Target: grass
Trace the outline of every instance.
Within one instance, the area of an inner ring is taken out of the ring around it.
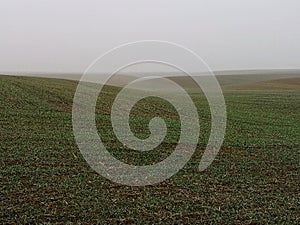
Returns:
[[[223,147],[213,164],[203,173],[197,173],[198,164],[206,144],[210,127],[210,118],[206,100],[201,94],[191,94],[200,112],[201,126],[201,135],[196,152],[188,164],[177,174],[162,183],[153,186],[139,187],[128,187],[113,183],[94,172],[81,156],[74,139],[71,118],[72,102],[77,82],[57,79],[0,76],[0,182],[0,224],[13,223],[99,223],[104,224],[127,223],[146,224],[160,223],[251,224],[300,224],[300,181],[299,177],[300,129],[299,107],[300,101],[300,88],[287,88],[278,88],[278,82],[273,86],[268,82],[268,89],[262,84],[241,89],[227,89],[225,93],[228,115],[227,131]],[[161,146],[151,152],[137,153],[128,149],[116,140],[111,129],[109,113],[110,105],[119,88],[107,86],[99,99],[96,119],[100,136],[113,155],[123,161],[142,165],[158,162],[170,154],[176,145],[180,124],[174,108],[164,101],[149,98],[141,101],[132,111],[131,123],[133,131],[141,138],[149,135],[147,128],[148,121],[155,115],[159,115],[166,119],[169,128],[167,136]]]

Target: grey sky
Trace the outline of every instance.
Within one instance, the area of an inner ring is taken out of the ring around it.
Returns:
[[[209,65],[214,70],[239,69],[285,69],[300,68],[300,0],[294,0],[204,0],[168,0],[153,0],[149,1],[137,0],[102,1],[74,0],[2,0],[0,10],[0,72],[82,72],[95,58],[114,47],[123,43],[146,39],[157,39],[174,42],[186,46],[200,55]]]

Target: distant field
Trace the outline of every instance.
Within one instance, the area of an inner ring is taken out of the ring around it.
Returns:
[[[213,164],[204,172],[198,173],[197,168],[209,136],[210,122],[208,103],[202,93],[190,93],[199,111],[200,118],[201,134],[196,152],[184,169],[170,179],[157,185],[144,187],[127,187],[113,183],[94,172],[84,160],[75,142],[72,130],[72,102],[78,81],[56,79],[7,76],[0,76],[0,179],[1,183],[0,194],[0,223],[63,223],[72,222],[109,224],[124,223],[151,224],[156,223],[187,224],[191,223],[230,224],[300,224],[300,119],[299,115],[300,103],[300,76],[266,78],[223,76],[218,78],[223,87],[228,116],[226,136],[223,147]],[[106,146],[114,156],[126,162],[142,165],[158,162],[170,154],[176,145],[180,127],[180,122],[174,108],[166,102],[155,98],[147,98],[133,108],[131,121],[132,129],[138,137],[146,137],[149,133],[147,126],[149,121],[155,114],[163,117],[167,122],[169,130],[164,142],[156,149],[150,152],[138,153],[123,146],[114,136],[110,123],[110,106],[120,87],[106,86],[98,101],[96,118],[99,134]]]
[[[288,90],[286,91],[293,90],[299,90],[300,82],[300,78],[296,78],[295,77],[291,78],[285,78],[269,80],[264,81],[245,84],[233,86],[232,85],[231,89],[244,90]]]

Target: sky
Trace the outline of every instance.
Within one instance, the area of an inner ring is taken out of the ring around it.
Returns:
[[[27,73],[82,73],[96,58],[113,48],[124,43],[150,39],[168,41],[180,44],[196,52],[209,66],[213,70],[268,69],[300,69],[300,0],[294,0],[171,0],[118,0],[97,1],[89,0],[1,0],[0,15],[0,73],[10,72]]]

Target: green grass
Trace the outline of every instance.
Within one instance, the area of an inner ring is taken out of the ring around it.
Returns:
[[[227,131],[223,147],[213,164],[204,172],[198,173],[197,168],[208,138],[210,126],[209,110],[204,96],[200,94],[191,94],[200,112],[201,126],[201,135],[196,152],[188,164],[177,174],[160,184],[144,187],[129,187],[116,184],[102,177],[92,170],[82,157],[73,137],[71,115],[73,97],[78,82],[54,79],[0,76],[0,182],[0,223],[64,223],[71,222],[111,224],[120,223],[157,223],[254,224],[300,224],[300,167],[299,163],[300,143],[300,89],[276,88],[263,88],[263,85],[245,90],[225,90],[225,98],[228,112]],[[150,134],[146,126],[153,115],[159,115],[166,119],[169,128],[167,136],[161,146],[151,152],[139,153],[128,149],[116,140],[112,131],[109,114],[110,105],[119,88],[107,86],[99,100],[96,119],[100,136],[113,155],[123,161],[143,165],[158,162],[169,155],[176,145],[180,123],[173,107],[164,101],[152,98],[143,100],[133,108],[131,120],[132,129],[138,137],[145,137]]]

